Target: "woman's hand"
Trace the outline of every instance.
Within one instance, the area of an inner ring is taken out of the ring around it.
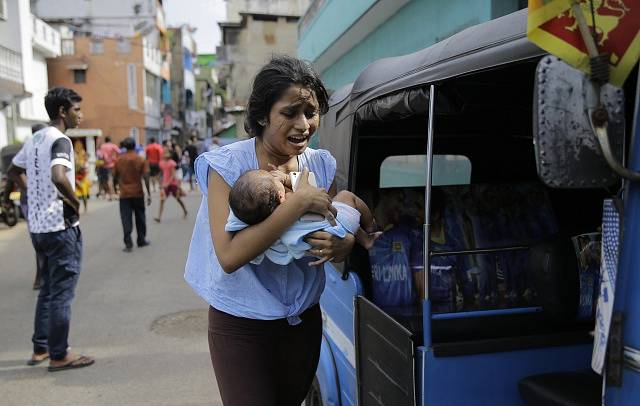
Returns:
[[[312,186],[308,181],[309,171],[306,167],[302,172],[298,181],[296,190],[291,196],[296,198],[305,208],[305,212],[314,212],[320,214],[326,218],[332,225],[336,226],[335,217],[337,213],[335,208],[333,207],[331,198],[327,192],[323,189]]]
[[[308,235],[304,240],[313,247],[307,252],[319,258],[319,260],[309,263],[310,266],[320,265],[328,261],[335,262],[343,262],[350,253],[355,243],[355,238],[352,234],[348,234],[342,239],[324,231],[318,231]]]

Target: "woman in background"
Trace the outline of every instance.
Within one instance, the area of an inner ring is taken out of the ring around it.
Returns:
[[[82,141],[78,139],[74,144],[75,163],[76,185],[76,194],[83,202],[84,212],[87,212],[87,201],[90,195],[91,183],[88,176],[88,157]]]

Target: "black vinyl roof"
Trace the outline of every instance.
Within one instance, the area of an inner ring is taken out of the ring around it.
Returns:
[[[375,112],[376,119],[384,120],[387,113],[397,113],[397,109],[391,108],[386,96],[395,95],[391,99],[398,100],[412,93],[411,89],[455,77],[537,57],[544,55],[545,51],[528,41],[526,36],[527,10],[525,9],[466,29],[438,43],[417,52],[407,55],[382,59],[368,65],[360,74],[354,83],[346,85],[334,92],[329,101],[329,112],[321,120],[319,132],[319,147],[330,150],[337,162],[336,182],[339,190],[347,188],[352,139],[354,117],[365,104],[372,104],[366,107]]]
[[[414,86],[430,83],[508,63],[543,55],[545,52],[526,39],[527,10],[523,9],[508,15],[466,29],[444,40],[425,49],[406,55],[381,59],[370,64],[363,70],[353,84],[345,86],[334,93],[330,100],[331,107],[349,98],[351,106],[350,112],[354,112],[363,104],[377,97]]]

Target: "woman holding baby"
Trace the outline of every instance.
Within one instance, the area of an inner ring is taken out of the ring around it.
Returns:
[[[309,235],[306,240],[311,246],[309,256],[294,260],[286,265],[278,265],[266,259],[259,264],[250,263],[275,243],[284,232],[306,212],[319,213],[332,222],[336,211],[331,205],[331,198],[337,193],[334,181],[336,162],[328,151],[308,148],[309,141],[319,125],[320,116],[328,111],[328,95],[320,79],[307,62],[288,57],[275,57],[256,76],[248,105],[245,127],[251,138],[202,154],[196,162],[196,176],[204,197],[197,217],[186,267],[185,279],[209,304],[209,337],[210,353],[222,399],[225,405],[301,405],[312,382],[319,358],[322,329],[321,315],[318,303],[325,283],[322,264],[327,261],[342,262],[354,245],[354,237],[350,234],[341,239],[321,231]],[[236,232],[224,231],[229,215],[229,193],[237,179],[246,172],[257,169],[287,173],[299,171],[303,173],[294,193],[289,193],[265,220]],[[314,172],[318,189],[307,182],[308,171]]]

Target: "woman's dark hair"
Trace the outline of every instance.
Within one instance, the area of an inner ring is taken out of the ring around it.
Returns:
[[[272,107],[288,88],[294,85],[299,85],[312,91],[319,104],[319,114],[323,116],[328,110],[328,94],[319,76],[313,69],[309,62],[287,56],[275,56],[258,72],[254,80],[246,112],[245,131],[251,136],[261,136],[265,127],[259,122],[268,122],[270,112]]]
[[[66,112],[74,103],[78,103],[82,101],[82,97],[73,90],[65,87],[56,87],[49,90],[44,101],[46,110],[51,120],[57,120],[59,117],[59,110],[61,105]]]

